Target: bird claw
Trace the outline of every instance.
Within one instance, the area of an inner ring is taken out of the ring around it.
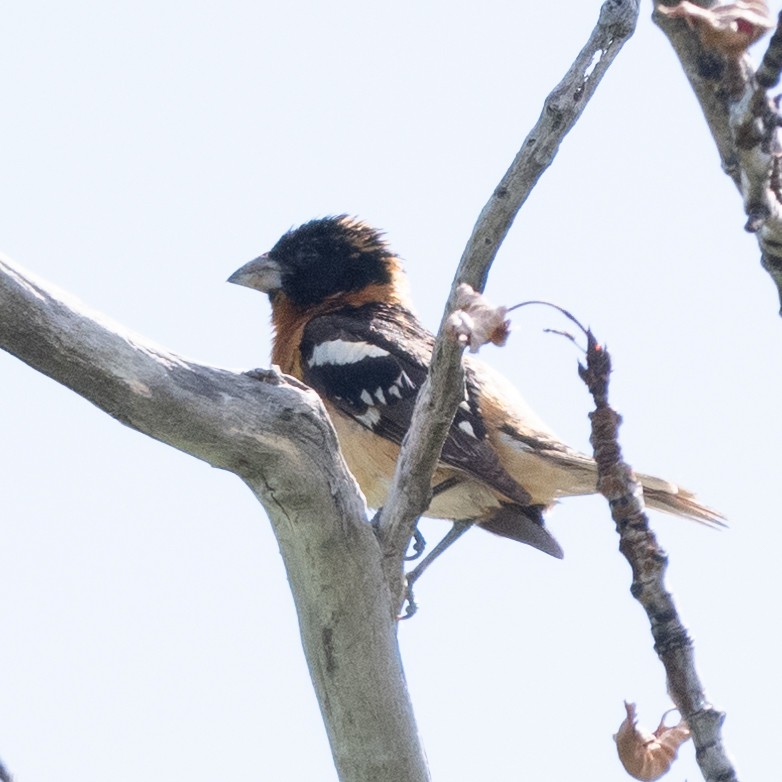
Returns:
[[[426,541],[416,525],[413,531],[413,540],[412,545],[413,549],[413,553],[409,554],[404,557],[404,561],[412,561],[421,557],[426,547]]]
[[[417,526],[413,529],[413,553],[403,557],[404,561],[410,561],[418,559],[424,552],[426,545],[426,540],[420,532]],[[381,506],[375,513],[370,522],[371,526],[376,532],[379,530],[381,517],[383,509]]]
[[[414,598],[413,586],[417,580],[435,559],[439,556],[469,529],[473,526],[474,522],[470,520],[453,521],[452,528],[418,565],[406,574],[406,582],[403,599],[404,614],[399,616],[400,620],[409,619],[417,612],[418,606]]]
[[[399,622],[412,618],[418,610],[418,605],[415,601],[412,586],[414,579],[413,582],[408,582],[405,588],[403,605],[404,607],[404,613],[398,617]]]
[[[413,587],[419,577],[423,571],[420,567],[415,568],[405,575],[405,586],[402,604],[404,609],[403,613],[398,618],[399,621],[410,619],[418,612],[418,605],[414,597]]]
[[[291,385],[302,390],[312,390],[306,385],[293,376],[282,373],[277,365],[274,365],[270,368],[257,368],[248,370],[242,373],[248,377],[274,386],[287,385]]]

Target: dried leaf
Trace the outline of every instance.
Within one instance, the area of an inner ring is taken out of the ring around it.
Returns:
[[[510,322],[506,320],[507,308],[503,306],[496,307],[492,305],[479,293],[466,284],[461,284],[457,289],[456,309],[452,312],[447,321],[447,327],[452,336],[461,344],[468,347],[473,353],[478,351],[481,346],[490,342],[499,346],[505,345],[510,332]]]
[[[744,0],[717,5],[711,8],[702,8],[687,0],[683,0],[679,4],[673,7],[658,5],[659,12],[672,18],[682,18],[698,32],[704,45],[731,57],[738,57],[767,32],[776,26],[770,15],[766,3],[762,0]]]
[[[681,720],[677,725],[669,727],[665,726],[665,718],[669,712],[664,715],[657,729],[653,733],[637,725],[636,704],[625,702],[626,716],[615,736],[619,758],[628,774],[643,782],[652,782],[667,773],[676,758],[679,746],[690,737],[690,731],[685,721]]]

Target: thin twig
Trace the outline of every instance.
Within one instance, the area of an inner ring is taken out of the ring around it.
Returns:
[[[378,527],[383,544],[387,578],[401,602],[403,591],[402,561],[417,518],[426,511],[429,503],[431,479],[443,444],[458,404],[463,398],[461,361],[462,347],[445,336],[445,324],[454,307],[459,284],[467,283],[477,290],[483,290],[490,266],[515,217],[542,174],[554,159],[562,140],[577,121],[618,52],[634,31],[639,11],[639,0],[606,0],[601,9],[598,22],[586,44],[563,79],[546,99],[539,119],[525,140],[510,167],[482,210],[460,260],[440,327],[428,378],[419,394],[410,428],[403,444],[394,479]]]
[[[586,365],[579,365],[579,372],[595,401],[595,410],[590,415],[592,426],[591,440],[598,469],[598,489],[608,500],[620,539],[620,550],[631,565],[633,577],[631,592],[644,608],[649,619],[656,651],[665,668],[669,692],[682,716],[691,728],[698,763],[707,782],[736,782],[737,776],[722,741],[721,728],[725,715],[709,703],[695,668],[693,643],[679,615],[672,596],[665,587],[664,578],[668,560],[650,527],[644,510],[643,491],[630,466],[623,461],[617,433],[622,418],[608,403],[608,391],[611,360],[607,351],[598,344],[590,330],[585,330],[588,341]]]

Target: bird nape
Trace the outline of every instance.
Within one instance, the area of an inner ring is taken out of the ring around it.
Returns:
[[[284,234],[270,250],[237,270],[227,281],[268,293],[271,304],[274,335],[272,362],[319,393],[337,431],[343,455],[371,507],[382,508],[391,482],[402,440],[409,426],[417,393],[425,379],[435,339],[413,313],[401,260],[390,250],[382,232],[353,217],[342,215],[313,220]],[[563,551],[544,525],[543,513],[562,497],[595,493],[597,472],[594,460],[564,444],[531,410],[510,382],[480,361],[466,355],[464,396],[447,436],[432,483],[436,488],[425,516],[452,520],[463,532],[466,522],[561,558]],[[648,506],[719,527],[724,518],[675,484],[652,476],[639,475]]]

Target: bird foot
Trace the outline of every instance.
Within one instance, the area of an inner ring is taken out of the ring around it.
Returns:
[[[412,618],[418,610],[418,605],[414,599],[413,586],[415,579],[411,582],[408,578],[405,588],[403,605],[404,607],[404,613],[398,617],[399,622]]]
[[[426,545],[426,541],[416,525],[413,531],[413,553],[407,555],[403,558],[406,562],[418,559],[424,552]],[[379,530],[381,515],[384,508],[379,508],[370,521],[371,525],[376,532]]]
[[[414,597],[413,588],[415,583],[434,560],[438,557],[467,531],[475,523],[471,520],[455,521],[452,527],[444,537],[416,567],[406,574],[406,583],[403,602],[404,613],[399,617],[400,621],[411,618],[419,609]]]
[[[409,554],[404,557],[404,561],[413,561],[421,557],[426,547],[426,540],[416,525],[413,531],[413,537],[412,541],[413,553]]]
[[[274,386],[287,385],[291,385],[302,390],[312,390],[306,385],[293,376],[282,373],[277,365],[274,365],[270,368],[259,368],[247,370],[243,374],[251,378]]]

